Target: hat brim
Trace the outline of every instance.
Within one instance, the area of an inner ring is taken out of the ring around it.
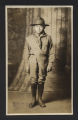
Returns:
[[[50,26],[47,24],[30,24],[30,26],[42,25],[43,26]]]

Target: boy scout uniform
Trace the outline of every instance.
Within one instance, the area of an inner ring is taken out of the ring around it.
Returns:
[[[36,104],[36,96],[37,84],[38,86],[38,91],[39,103],[41,107],[45,107],[45,105],[42,100],[42,96],[43,92],[45,79],[47,73],[47,69],[48,65],[50,68],[52,65],[53,60],[54,56],[53,49],[53,45],[51,37],[48,35],[43,31],[43,33],[39,35],[37,33],[33,33],[33,34],[26,38],[26,52],[27,50],[26,55],[28,61],[27,64],[29,65],[30,71],[31,87],[31,89],[33,101],[30,105],[30,107],[34,107]],[[44,19],[39,17],[39,19],[38,17],[35,24],[32,24],[32,26],[39,24],[39,25],[43,25],[47,26],[44,21]]]

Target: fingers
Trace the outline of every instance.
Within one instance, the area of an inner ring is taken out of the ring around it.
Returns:
[[[51,70],[48,68],[47,71],[48,72]]]
[[[53,69],[51,67],[49,68],[47,68],[47,72],[49,72]]]

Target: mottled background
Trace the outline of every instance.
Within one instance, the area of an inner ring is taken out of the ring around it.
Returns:
[[[55,60],[53,66],[53,70],[52,72],[48,74],[45,86],[45,91],[61,91],[62,93],[66,93],[67,96],[67,92],[70,96],[71,90],[71,8],[53,7],[54,8],[48,7],[46,8],[9,8],[7,9],[8,31],[8,71],[8,80],[9,92],[10,90],[12,91],[16,90],[17,91],[22,90],[26,91],[28,89],[29,91],[30,83],[23,79],[26,79],[24,72],[22,72],[23,68],[23,63],[24,65],[23,59],[24,55],[23,52],[24,52],[23,50],[25,42],[25,38],[33,32],[33,29],[30,25],[38,15],[44,18],[46,23],[50,25],[51,26],[46,27],[45,31],[49,34],[51,35],[53,42],[55,50]],[[29,77],[27,74],[27,79],[28,81]],[[19,74],[23,73],[22,74],[22,75]]]

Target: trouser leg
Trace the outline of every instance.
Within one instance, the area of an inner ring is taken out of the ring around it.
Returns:
[[[38,101],[40,106],[42,107],[46,107],[45,103],[43,102],[42,97],[44,90],[44,86],[46,75],[46,69],[47,65],[45,63],[44,65],[42,64],[43,65],[39,64],[39,73],[38,86]]]
[[[29,60],[30,62],[30,76],[31,84],[37,84],[38,79],[38,75],[37,71],[38,67],[36,57],[32,55],[32,57],[31,55]]]
[[[36,104],[36,98],[37,84],[37,62],[35,56],[31,56],[30,59],[30,75],[31,85],[31,89],[32,101],[29,105],[30,108],[34,107]]]

